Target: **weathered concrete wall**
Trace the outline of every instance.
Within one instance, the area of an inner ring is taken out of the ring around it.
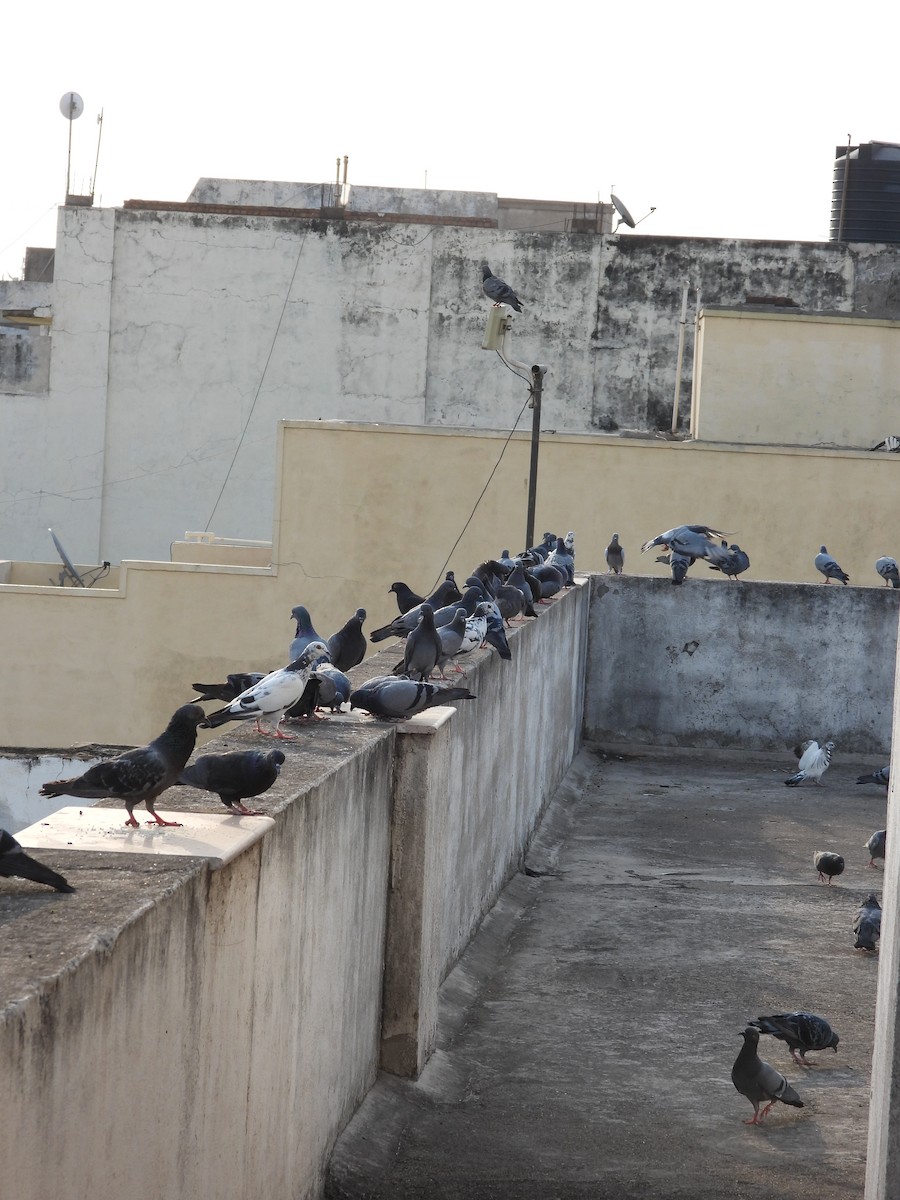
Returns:
[[[420,719],[443,730],[444,743],[425,788],[395,804],[393,790],[408,751],[434,742],[355,714],[314,723],[284,748],[288,758],[273,792],[262,799],[276,824],[261,840],[216,872],[197,861],[68,851],[41,855],[78,887],[74,896],[35,895],[33,885],[0,879],[4,939],[0,943],[0,1067],[9,1092],[19,1098],[0,1130],[0,1156],[20,1200],[119,1193],[146,1200],[164,1195],[266,1196],[276,1200],[318,1197],[331,1145],[374,1079],[382,1051],[388,1068],[414,1074],[433,1045],[438,986],[521,859],[534,828],[578,746],[588,588],[578,588],[555,601],[538,619],[511,633],[513,661],[504,663],[491,651],[476,651],[468,680],[478,699]],[[382,671],[396,655],[390,650],[352,672],[356,681]],[[212,801],[180,795],[169,802],[175,809],[209,811]],[[260,744],[250,732],[229,735],[229,748]],[[397,884],[412,876],[421,884],[414,904]],[[410,837],[410,825],[425,819],[426,837]],[[391,1006],[382,1027],[382,982]],[[392,926],[385,944],[388,899]]]
[[[692,434],[702,440],[786,445],[859,447],[867,450],[879,443],[897,424],[898,379],[900,375],[900,322],[840,316],[794,315],[788,313],[705,310],[700,323],[700,370],[696,381]]]
[[[543,402],[545,428],[585,432],[669,427],[683,279],[689,279],[707,304],[738,305],[750,294],[788,294],[804,309],[900,316],[890,265],[900,253],[896,247],[754,242],[531,232],[147,209],[61,209],[54,289],[50,389],[37,405],[32,397],[4,401],[8,432],[0,447],[0,554],[14,558],[44,557],[45,528],[53,525],[79,561],[168,557],[168,545],[186,529],[216,528],[238,538],[268,537],[274,470],[272,431],[278,418],[382,421],[509,429],[524,403],[520,382],[480,348],[487,308],[479,286],[482,258],[518,288],[526,306],[511,340],[517,358],[551,365]],[[692,337],[689,329],[685,357],[683,424],[691,382]],[[265,199],[293,204],[273,183]],[[241,199],[242,180],[218,198]]]
[[[794,761],[789,748],[808,738],[835,740],[837,752],[885,754],[889,753],[899,597],[884,590],[764,583],[734,583],[690,577],[680,588],[664,580],[594,576],[583,731],[588,740],[659,745],[761,749],[786,748],[785,776]]]

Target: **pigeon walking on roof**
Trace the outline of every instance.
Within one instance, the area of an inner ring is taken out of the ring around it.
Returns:
[[[428,708],[476,698],[466,687],[444,687],[425,681],[418,682],[405,678],[390,675],[372,678],[351,694],[350,701],[351,709],[362,709],[377,717],[392,720],[406,719]]]
[[[261,680],[269,672],[246,672],[227,674],[225,683],[192,683],[192,688],[201,694],[196,697],[196,702],[214,700],[220,702],[229,702],[234,699],[245,690]]]
[[[203,755],[184,769],[176,782],[176,786],[189,786],[217,794],[223,804],[233,812],[242,815],[262,815],[262,810],[248,809],[241,801],[263,794],[275,783],[286,756],[279,748],[265,752],[255,750]]]
[[[83,799],[117,798],[123,801],[128,814],[127,825],[135,827],[139,824],[133,813],[134,806],[143,801],[148,812],[158,825],[177,826],[179,822],[164,821],[155,811],[154,800],[177,781],[194,748],[198,726],[207,722],[203,708],[196,704],[186,704],[175,711],[165,731],[146,746],[127,751],[117,757],[94,765],[80,776],[44,783],[40,794],[46,796],[66,795]]]
[[[821,778],[830,765],[834,745],[833,741],[826,741],[822,747],[814,739],[806,743],[799,760],[797,772],[784,781],[787,786],[798,786],[807,780],[811,780],[817,785],[821,785]]]
[[[900,588],[900,569],[895,558],[888,556],[882,556],[877,559],[875,563],[875,568],[880,577],[884,579],[886,587]]]
[[[296,622],[295,636],[290,644],[288,655],[289,662],[295,661],[311,643],[316,642],[324,643],[325,639],[318,634],[313,627],[309,611],[302,605],[298,605],[291,610],[291,616]]]
[[[707,525],[696,524],[677,526],[660,534],[644,543],[641,548],[641,553],[658,546],[695,558],[707,558],[712,547],[720,548],[717,539],[725,538],[726,534]]]
[[[833,557],[827,551],[826,547],[822,545],[819,552],[814,559],[815,568],[824,576],[824,581],[826,585],[833,579],[840,580],[844,586],[849,582],[849,575],[845,573]]]
[[[17,840],[7,831],[0,828],[0,877],[14,877],[27,880],[48,886],[59,892],[71,893],[76,890],[64,877],[28,855]]]
[[[619,536],[618,532],[614,532],[610,542],[606,547],[605,556],[608,568],[607,573],[621,574],[624,569],[624,551],[619,542]]]
[[[360,664],[365,656],[367,645],[365,636],[362,632],[362,626],[366,618],[366,609],[358,608],[355,613],[326,643],[332,664],[341,672],[345,672]]]
[[[857,785],[868,784],[875,784],[886,788],[889,786],[890,772],[890,766],[889,764],[870,773],[861,775],[856,780]]]
[[[853,948],[868,951],[874,951],[880,937],[881,917],[882,912],[881,907],[874,892],[870,892],[857,911],[854,918],[852,929],[855,939]]]
[[[745,1120],[746,1124],[759,1125],[776,1101],[798,1108],[804,1107],[802,1100],[784,1076],[758,1056],[759,1030],[750,1024],[743,1032],[744,1044],[738,1054],[733,1066],[731,1076],[736,1090],[747,1098],[753,1106],[754,1114],[752,1118]],[[760,1103],[765,1103],[765,1107],[760,1112]]]
[[[814,851],[814,865],[817,871],[820,882],[830,885],[834,879],[843,873],[845,865],[843,857],[835,851]]]
[[[770,1035],[787,1044],[793,1061],[804,1067],[814,1065],[806,1060],[805,1056],[808,1051],[819,1051],[831,1048],[836,1054],[839,1038],[827,1020],[817,1015],[802,1011],[766,1016],[760,1016],[748,1022],[749,1026],[758,1028],[761,1033]]]
[[[882,829],[872,833],[866,843],[865,848],[868,852],[870,856],[867,866],[874,869],[876,866],[876,859],[884,860],[886,852],[886,830]]]
[[[293,740],[293,735],[285,734],[279,726],[285,712],[301,698],[311,673],[318,662],[327,658],[327,648],[322,641],[313,641],[307,645],[300,655],[285,667],[270,674],[238,696],[226,707],[208,715],[204,723],[207,727],[215,728],[229,721],[255,719],[257,732],[287,740]]]
[[[483,260],[482,265],[483,289],[485,296],[490,299],[495,307],[505,304],[509,306],[519,313],[523,311],[521,303],[513,289],[503,280],[493,274],[487,262]]]

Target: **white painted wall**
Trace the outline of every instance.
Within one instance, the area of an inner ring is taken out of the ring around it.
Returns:
[[[36,752],[34,754],[0,755],[0,827],[13,834],[45,818],[59,809],[72,803],[71,798],[65,797],[48,798],[40,796],[40,788],[44,782],[81,774],[102,759],[95,757],[79,758]],[[95,800],[82,801],[85,808],[96,804]]]

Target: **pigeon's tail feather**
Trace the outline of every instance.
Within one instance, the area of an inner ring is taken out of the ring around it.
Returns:
[[[249,719],[257,716],[257,712],[234,712],[227,707],[216,711],[207,715],[202,723],[203,727],[216,728],[232,720],[240,720]]]
[[[776,1094],[776,1098],[785,1104],[795,1107],[801,1108],[805,1107],[804,1103],[800,1098],[798,1094],[785,1079],[783,1088]]]
[[[393,636],[398,636],[390,624],[386,626],[372,631],[369,636],[372,643],[377,643]]]
[[[805,772],[799,772],[784,781],[787,786],[798,786],[805,780],[806,776]]]

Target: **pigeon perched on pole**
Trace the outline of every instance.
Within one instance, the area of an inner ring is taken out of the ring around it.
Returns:
[[[332,664],[341,672],[345,672],[360,664],[365,656],[367,645],[365,636],[362,632],[362,626],[366,617],[366,609],[358,608],[353,616],[334,634],[326,641]]]
[[[821,777],[829,767],[834,746],[834,742],[828,741],[821,748],[815,740],[810,740],[805,746],[799,760],[797,772],[784,781],[787,786],[798,786],[805,781],[811,779],[817,786],[821,786]]]
[[[807,1067],[814,1065],[806,1060],[805,1056],[808,1051],[818,1051],[830,1048],[836,1053],[839,1042],[839,1037],[827,1020],[814,1014],[802,1011],[766,1016],[760,1016],[748,1022],[748,1025],[758,1028],[761,1033],[772,1036],[788,1045],[792,1059],[800,1066]]]
[[[521,303],[513,289],[503,280],[493,274],[487,262],[482,261],[483,290],[486,297],[492,301],[494,308],[506,304],[519,313],[523,311]]]
[[[309,643],[300,655],[285,667],[271,673],[234,699],[229,705],[206,716],[204,725],[213,729],[232,720],[256,719],[257,732],[286,740],[294,740],[293,736],[280,731],[279,724],[286,710],[300,699],[313,669],[318,662],[327,657],[327,648],[321,640]],[[262,728],[263,720],[272,728]]]
[[[78,777],[47,782],[42,786],[40,795],[53,797],[65,795],[83,799],[117,798],[123,801],[128,814],[127,825],[135,827],[139,824],[133,813],[134,806],[143,801],[148,812],[159,826],[178,826],[179,822],[166,821],[157,814],[153,802],[164,791],[176,783],[194,748],[198,726],[207,722],[203,708],[196,704],[186,704],[175,711],[164,732],[146,746],[127,751],[115,758],[98,763]]]
[[[752,1118],[744,1120],[744,1124],[759,1125],[776,1101],[798,1108],[804,1107],[804,1103],[785,1077],[758,1056],[759,1030],[749,1024],[741,1035],[744,1039],[744,1044],[738,1054],[733,1066],[731,1076],[736,1090],[747,1098],[753,1106],[754,1114]],[[760,1112],[760,1105],[764,1101],[766,1106]]]
[[[25,852],[18,841],[7,831],[0,828],[0,877],[15,877],[46,885],[61,893],[71,893],[76,890],[64,877],[31,857]]]
[[[854,948],[867,951],[874,951],[880,936],[881,918],[882,910],[875,893],[871,892],[862,903],[856,913],[853,921],[852,930],[855,936]]]
[[[242,803],[244,799],[260,795],[269,789],[276,781],[285,758],[283,751],[275,749],[265,752],[252,750],[200,756],[181,772],[175,786],[189,786],[217,794],[223,804],[233,812],[242,815],[262,815],[262,810],[249,809]]]
[[[406,719],[431,707],[448,704],[460,700],[467,700],[477,698],[465,687],[444,687],[428,682],[417,682],[406,678],[390,675],[372,678],[351,694],[350,701],[351,709],[362,709],[377,717],[392,720]]]
[[[856,781],[857,785],[868,784],[874,784],[888,788],[890,776],[890,766],[889,764],[870,773],[859,776]]]
[[[840,580],[844,586],[849,582],[849,575],[845,573],[823,544],[814,559],[815,568],[824,576],[824,581],[826,585],[833,579]]]
[[[821,882],[831,885],[833,879],[843,873],[845,865],[843,857],[838,853],[831,851],[815,851],[814,856],[814,865],[818,873],[818,877]]]
[[[869,853],[870,857],[867,866],[874,869],[876,866],[876,859],[884,860],[886,853],[886,829],[873,832],[865,844],[865,848]]]
[[[610,542],[606,548],[605,557],[608,568],[607,573],[621,574],[624,569],[624,551],[619,542],[619,536],[618,532],[614,532]]]
[[[885,580],[885,586],[896,588],[900,588],[900,569],[895,558],[888,556],[882,556],[877,559],[875,565],[876,572]]]

